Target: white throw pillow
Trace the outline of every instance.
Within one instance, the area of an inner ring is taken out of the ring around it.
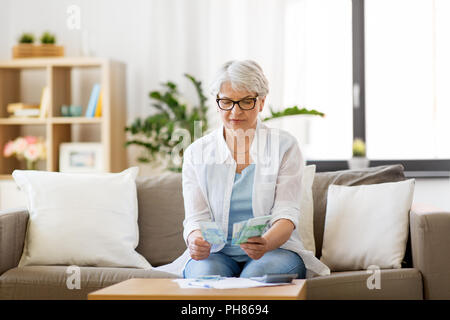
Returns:
[[[138,167],[132,167],[119,173],[68,173],[37,171],[15,170],[12,175],[19,187],[26,193],[28,202],[29,220],[23,254],[19,263],[20,267],[30,265],[76,265],[83,266],[151,268],[147,260],[135,251],[139,239],[137,220],[138,216],[137,193],[135,179],[138,173]]]
[[[405,252],[408,235],[409,212],[412,204],[415,180],[411,179],[400,182],[384,183],[371,185],[349,186],[330,185],[328,191],[327,205],[325,223],[323,244],[321,261],[334,271],[366,270],[372,265],[381,268],[400,268]]]
[[[315,255],[315,249],[314,228],[313,223],[314,213],[313,198],[312,187],[314,179],[316,169],[316,165],[309,165],[304,167],[303,175],[302,180],[301,201],[300,212],[300,217],[298,225],[298,231],[304,247],[307,250],[312,251]]]

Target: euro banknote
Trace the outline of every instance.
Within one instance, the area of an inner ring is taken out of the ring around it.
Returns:
[[[256,217],[243,221],[233,224],[232,245],[238,245],[247,242],[248,238],[261,236],[265,231],[266,227],[267,228],[272,217],[270,214],[266,216]]]
[[[200,222],[200,226],[202,235],[205,240],[211,244],[222,244],[226,242],[226,238],[222,229],[218,226],[216,222],[212,221],[213,222]]]

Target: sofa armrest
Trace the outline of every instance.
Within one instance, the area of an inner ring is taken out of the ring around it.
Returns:
[[[412,208],[410,214],[411,245],[412,253],[413,267],[419,269],[423,278],[424,299],[450,299],[450,252],[449,248],[450,244],[450,212],[446,212],[435,207],[415,204]]]
[[[0,211],[0,275],[6,271],[17,266],[20,260],[22,254],[28,222],[29,214],[26,208],[16,208],[14,209],[4,210]]]

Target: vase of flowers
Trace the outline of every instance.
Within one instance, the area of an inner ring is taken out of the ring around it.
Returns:
[[[353,142],[352,154],[352,158],[348,160],[348,163],[349,169],[359,169],[368,168],[369,166],[370,161],[366,156],[366,147],[365,143],[362,139],[356,138]]]
[[[42,137],[28,136],[23,137],[18,137],[14,140],[9,141],[4,145],[3,156],[8,157],[14,156],[21,161],[26,160],[26,170],[36,170],[38,161],[46,159],[46,153],[45,142]]]

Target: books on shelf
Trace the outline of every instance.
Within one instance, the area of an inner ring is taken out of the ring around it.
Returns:
[[[24,103],[19,102],[17,103],[9,103],[7,106],[7,112],[13,115],[16,110],[31,109],[39,109],[39,105],[26,104]]]
[[[15,103],[9,103],[7,106],[7,111],[11,117],[36,117],[43,118],[47,117],[50,106],[50,95],[49,88],[50,87],[46,86],[42,89],[41,100],[39,105],[27,104],[21,102]]]
[[[87,117],[94,117],[96,112],[96,109],[98,102],[100,94],[100,86],[99,84],[95,84],[93,87],[89,101],[87,109],[85,115]]]
[[[7,106],[7,110],[11,117],[33,117],[46,118],[49,112],[51,99],[50,94],[49,87],[45,86],[42,90],[40,105],[26,104],[21,102],[13,103],[9,103]],[[102,92],[99,84],[95,84],[92,90],[87,109],[85,115],[87,117],[102,117]]]
[[[95,117],[101,117],[102,113],[102,92],[101,90],[99,96],[95,111]]]
[[[18,109],[14,111],[13,116],[18,117],[38,117],[40,114],[40,109],[38,108],[33,108],[35,109],[29,108],[31,109]]]
[[[7,110],[10,115],[10,117],[38,117],[40,113],[40,110],[39,105],[34,105],[22,103],[18,102],[20,103],[9,103],[7,106]]]

